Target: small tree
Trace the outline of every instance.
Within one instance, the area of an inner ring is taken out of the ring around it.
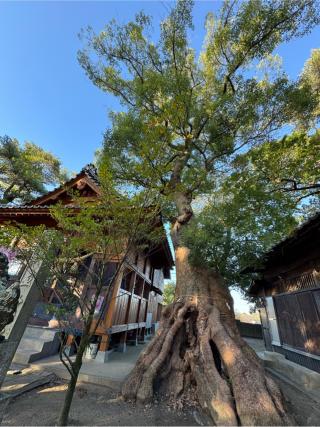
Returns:
[[[254,352],[240,337],[235,323],[232,299],[227,286],[217,266],[195,267],[190,261],[190,249],[183,240],[183,234],[194,215],[193,204],[199,197],[212,192],[219,185],[221,174],[230,173],[236,155],[274,137],[275,133],[295,118],[302,101],[308,112],[312,110],[300,82],[291,82],[283,72],[272,70],[272,53],[279,44],[306,33],[320,20],[316,1],[224,1],[218,16],[209,15],[206,22],[207,32],[203,50],[198,58],[189,43],[188,35],[192,28],[192,1],[180,0],[162,23],[159,40],[150,40],[151,18],[140,12],[134,21],[122,26],[113,21],[98,35],[89,32],[88,45],[79,55],[80,62],[92,82],[103,90],[118,97],[125,107],[123,112],[111,114],[113,128],[105,135],[104,158],[120,184],[133,186],[138,191],[161,194],[164,208],[172,222],[171,233],[175,250],[177,281],[174,304],[168,306],[163,315],[161,327],[155,339],[138,361],[123,389],[123,396],[145,402],[152,399],[156,380],[162,378],[162,390],[168,395],[181,396],[195,383],[199,401],[210,413],[216,424],[239,424],[250,425],[291,423],[284,409],[281,394],[272,379],[265,373]],[[224,373],[220,372],[215,363],[219,357],[224,365]],[[256,67],[257,63],[265,71],[261,73]]]
[[[47,185],[53,185],[61,183],[66,180],[66,173],[62,170],[60,161],[55,156],[36,145],[30,142],[26,142],[22,147],[17,139],[13,139],[8,136],[0,137],[0,204],[6,204],[14,202],[29,202],[32,198],[45,194]]]
[[[101,188],[102,193],[96,203],[85,201],[74,195],[73,207],[58,205],[51,208],[51,214],[56,222],[56,229],[46,229],[44,225],[31,227],[16,224],[3,228],[1,236],[2,243],[7,245],[14,238],[21,243],[16,246],[17,256],[32,270],[34,265],[40,262],[46,266],[48,273],[47,285],[56,280],[55,292],[60,302],[58,307],[50,306],[50,312],[55,314],[57,326],[60,330],[60,358],[70,375],[67,392],[59,418],[58,425],[67,425],[71,405],[84,354],[99,324],[101,317],[109,307],[114,286],[119,273],[133,248],[151,246],[163,237],[163,232],[155,224],[159,214],[158,206],[150,203],[150,199],[137,197],[129,201],[126,197],[115,192],[101,179],[104,183]],[[77,351],[75,359],[70,357],[66,347],[66,335],[80,336],[80,342],[74,341]],[[89,269],[88,260],[93,256],[95,259],[94,269]],[[108,266],[116,260],[117,265],[110,273]],[[45,293],[46,287],[41,283],[37,283]]]

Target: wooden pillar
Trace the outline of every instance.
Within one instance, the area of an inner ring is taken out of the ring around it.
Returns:
[[[127,331],[125,331],[120,334],[120,339],[118,347],[118,351],[121,352],[126,352],[126,345],[127,335]]]
[[[110,343],[110,335],[102,335],[101,340],[98,351],[95,358],[96,361],[104,363],[107,362],[108,358],[108,351]]]
[[[138,341],[139,344],[144,344],[145,342],[145,337],[146,329],[147,328],[143,327],[139,330]]]
[[[99,351],[104,351],[104,352],[108,350],[110,342],[110,335],[102,335],[101,340],[99,347]]]
[[[118,296],[119,290],[123,276],[124,266],[122,265],[115,280],[109,301],[108,307],[104,323],[104,328],[108,331],[112,326],[113,318]],[[102,336],[101,342],[95,360],[103,363],[107,362],[108,358],[109,351],[108,350],[110,342],[110,333],[108,332]]]

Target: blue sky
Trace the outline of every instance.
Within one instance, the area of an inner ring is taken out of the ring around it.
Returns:
[[[90,25],[97,31],[101,30],[106,22],[112,18],[124,23],[133,18],[135,13],[142,9],[153,16],[155,28],[165,16],[170,3],[165,1],[100,1],[80,2],[72,1],[0,2],[0,135],[7,134],[22,141],[32,141],[58,156],[69,170],[78,171],[84,165],[93,160],[95,150],[100,147],[103,133],[108,125],[108,111],[120,109],[118,102],[92,85],[77,62],[77,51],[82,45],[77,35],[82,28]],[[319,47],[320,31],[319,26],[304,38],[295,40],[286,45],[280,46],[278,52],[283,58],[284,68],[292,78],[297,77],[312,48]],[[217,1],[196,1],[194,9],[195,31],[192,36],[192,44],[198,51],[201,46],[204,33],[204,20],[207,13],[218,9],[221,3]]]

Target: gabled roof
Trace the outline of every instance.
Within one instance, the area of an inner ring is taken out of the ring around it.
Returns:
[[[313,242],[318,239],[320,228],[320,212],[318,212],[304,222],[298,227],[287,237],[274,246],[267,252],[263,256],[262,266],[258,268],[254,267],[249,267],[244,270],[243,273],[250,273],[254,272],[261,273],[263,278],[268,273],[272,272],[276,265],[283,265],[289,259],[296,259],[304,255],[316,242]],[[255,295],[259,290],[260,286],[262,286],[262,279],[257,279],[253,281],[248,290],[249,295]]]
[[[311,233],[314,229],[318,229],[320,226],[320,212],[318,212],[301,224],[287,237],[272,247],[268,252],[264,253],[263,258],[263,268],[257,271],[264,270],[267,265],[274,259],[278,259],[285,255],[287,251],[301,242],[302,238],[303,240],[307,234]],[[251,270],[252,271],[256,271],[253,267]],[[246,269],[246,271],[250,271],[249,269]]]
[[[65,201],[65,209],[79,209],[71,203],[72,199],[69,191],[82,189],[86,186],[91,189],[95,196],[98,197],[101,195],[101,187],[99,183],[98,175],[96,167],[92,164],[88,164],[74,177],[55,189],[25,205],[19,206],[6,206],[0,207],[0,225],[12,222],[21,223],[32,226],[36,225],[43,224],[49,227],[56,227],[56,222],[52,216],[50,210],[57,201]],[[170,277],[169,269],[174,265],[174,261],[172,255],[166,236],[157,246],[154,251],[159,260],[162,260],[166,270],[166,277]],[[161,214],[156,221],[155,226],[163,225]],[[164,234],[165,237],[165,229]]]
[[[100,195],[100,186],[96,167],[92,164],[88,164],[74,177],[69,180],[62,185],[44,195],[37,198],[33,200],[24,206],[28,206],[43,205],[48,203],[50,204],[54,203],[60,199],[61,195],[66,193],[73,189],[77,188],[77,184],[79,184],[79,182],[83,182],[91,188],[96,195]]]

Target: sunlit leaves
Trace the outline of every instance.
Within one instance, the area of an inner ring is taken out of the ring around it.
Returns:
[[[161,25],[159,39],[152,38],[152,19],[140,12],[134,20],[122,26],[112,20],[98,35],[89,30],[86,48],[79,53],[79,60],[91,80],[101,89],[118,97],[125,107],[124,112],[111,114],[112,129],[106,132],[104,152],[104,159],[110,158],[109,166],[119,182],[159,192],[171,200],[172,192],[183,191],[195,196],[211,191],[215,184],[217,170],[227,165],[235,152],[260,143],[295,117],[295,94],[298,89],[281,71],[259,77],[248,74],[248,67],[270,61],[274,49],[279,43],[308,32],[318,21],[315,2],[293,1],[267,1],[225,2],[217,16],[209,15],[206,22],[207,32],[202,53],[197,57],[188,40],[188,33],[193,30],[191,1],[183,0],[177,2]]]
[[[64,179],[66,179],[66,174],[62,169],[60,161],[54,156],[31,142],[26,142],[22,147],[18,141],[7,136],[0,137],[0,195],[1,193],[0,203],[5,204],[13,202],[26,202],[37,196],[45,194],[47,185],[59,184]]]

